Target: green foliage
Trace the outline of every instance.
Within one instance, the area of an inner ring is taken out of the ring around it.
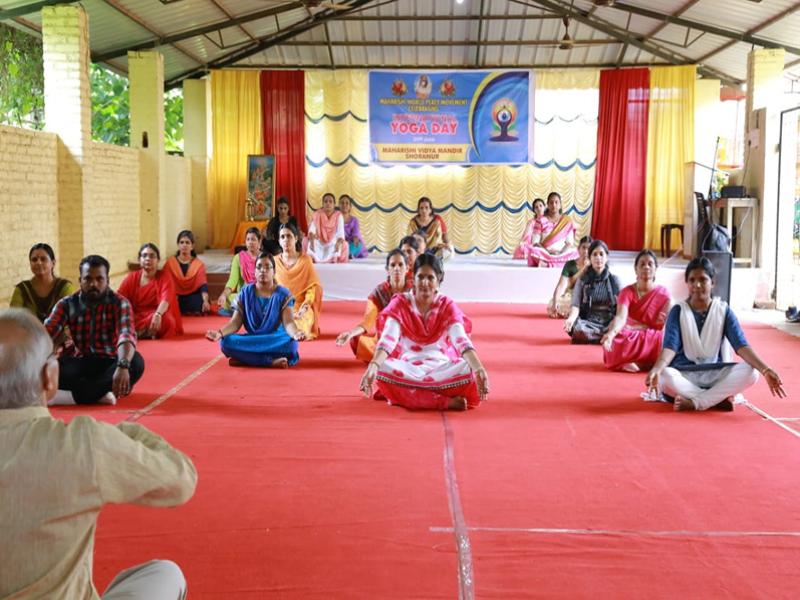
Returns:
[[[92,136],[93,140],[121,146],[128,146],[130,142],[130,104],[128,79],[118,75],[96,64],[91,64],[90,74],[92,105]]]
[[[44,128],[44,86],[42,44],[40,39],[0,23],[0,124],[4,124],[40,130]],[[130,100],[128,79],[92,63],[90,71],[92,114],[92,140],[123,146],[130,145]],[[164,94],[165,124],[165,148],[167,152],[183,152],[183,92],[179,89]]]
[[[44,84],[41,40],[0,23],[0,123],[15,126],[41,130],[44,126]]]

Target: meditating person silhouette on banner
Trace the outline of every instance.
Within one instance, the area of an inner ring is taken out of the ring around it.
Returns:
[[[733,410],[734,398],[757,381],[759,372],[765,377],[771,393],[779,397],[786,397],[781,379],[777,372],[765,364],[748,343],[733,310],[720,298],[711,295],[715,284],[716,270],[708,258],[700,256],[690,261],[685,270],[685,280],[689,294],[688,299],[677,303],[670,311],[664,331],[663,349],[659,358],[648,374],[645,383],[652,397],[662,393],[665,399],[674,402],[675,411],[716,409],[728,411]],[[731,347],[746,362],[742,363],[732,362]]]

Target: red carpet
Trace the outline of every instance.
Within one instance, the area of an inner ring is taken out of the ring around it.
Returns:
[[[363,366],[352,359],[349,348],[335,348],[332,338],[361,319],[361,303],[326,303],[322,339],[301,345],[301,364],[287,371],[232,368],[221,360],[139,420],[191,455],[201,475],[197,494],[188,504],[173,511],[114,506],[103,512],[97,536],[95,579],[101,591],[117,570],[153,557],[172,558],[185,569],[191,598],[459,598],[715,598],[797,598],[800,522],[795,506],[800,492],[800,439],[742,405],[732,413],[673,414],[669,405],[641,402],[643,376],[605,372],[598,347],[570,347],[559,322],[540,317],[544,307],[464,305],[474,324],[474,340],[491,377],[491,401],[467,414],[413,413],[362,398],[357,389]],[[197,319],[188,320],[189,339],[140,344],[148,368],[134,395],[113,408],[59,409],[58,416],[88,413],[113,422],[129,417],[217,356],[217,347],[198,336],[221,319]],[[768,327],[745,327],[752,345],[783,376],[790,399],[774,400],[762,381],[746,397],[773,417],[800,418],[800,408],[792,399],[800,379],[793,367],[800,341]],[[450,435],[454,482],[446,474],[446,429]]]

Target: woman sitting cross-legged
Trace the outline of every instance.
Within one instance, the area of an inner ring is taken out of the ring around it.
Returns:
[[[194,249],[195,239],[193,233],[188,230],[184,230],[179,233],[177,238],[178,250],[176,255],[169,257],[165,264],[165,269],[172,276],[181,314],[188,315],[208,314],[211,310],[209,299],[207,277],[204,262],[198,258]]]
[[[772,394],[782,398],[786,396],[779,374],[764,363],[748,343],[735,315],[729,306],[717,297],[712,297],[716,273],[714,266],[706,257],[697,257],[689,262],[684,275],[690,297],[685,301],[681,301],[670,310],[665,327],[662,353],[644,381],[652,396],[662,392],[666,398],[673,401],[675,410],[706,410],[712,408],[729,411],[733,409],[733,398],[758,381],[758,372],[764,376]],[[731,347],[745,361],[741,363],[731,362]]]
[[[63,298],[72,295],[75,291],[73,284],[68,280],[55,276],[54,271],[56,261],[52,247],[45,243],[37,243],[29,250],[29,258],[30,268],[33,275],[31,279],[22,281],[15,286],[10,301],[10,306],[24,308],[33,314],[40,322],[44,322],[50,314],[58,301]]]
[[[616,315],[601,341],[604,351],[604,363],[607,369],[634,372],[653,367],[661,351],[663,329],[671,301],[669,293],[664,287],[654,284],[658,262],[655,254],[649,250],[642,250],[637,254],[634,265],[637,279],[635,283],[624,288],[618,295]]]
[[[521,240],[513,254],[513,259],[523,259],[527,260],[530,249],[533,244],[532,239],[537,220],[544,216],[546,209],[546,205],[544,200],[540,198],[536,198],[533,203],[532,207],[533,211],[533,216],[526,224]]]
[[[350,196],[343,194],[339,200],[339,210],[343,217],[345,238],[348,245],[350,259],[363,258],[368,257],[368,252],[364,240],[360,231],[359,219],[351,214],[352,204]]]
[[[566,214],[562,214],[562,203],[560,195],[556,192],[551,192],[548,196],[546,213],[535,221],[531,243],[526,250],[529,266],[536,267],[562,267],[567,261],[578,259],[578,253],[575,247],[575,238],[576,230],[571,218]]]
[[[245,243],[245,249],[233,256],[229,278],[217,301],[218,307],[218,314],[226,316],[232,315],[234,301],[238,298],[238,293],[245,284],[253,283],[255,279],[255,262],[260,252],[261,238],[261,231],[256,227],[251,227],[246,230]]]
[[[386,264],[387,279],[377,286],[369,296],[365,313],[362,322],[354,328],[339,335],[336,340],[336,344],[341,346],[349,342],[352,350],[357,358],[368,363],[373,357],[377,340],[377,335],[375,331],[378,315],[389,303],[396,294],[402,293],[411,289],[411,281],[406,278],[406,255],[399,249],[394,249],[388,253]]]
[[[373,387],[377,388],[374,398],[411,409],[464,410],[477,407],[489,394],[489,382],[487,374],[468,335],[472,324],[451,299],[437,292],[444,275],[441,261],[435,256],[424,254],[418,257],[414,265],[414,291],[396,295],[378,317],[379,341],[373,358],[369,363],[361,381],[361,390],[369,397],[373,397]]]
[[[335,196],[330,193],[325,193],[322,199],[322,207],[314,212],[309,228],[307,240],[304,244],[306,253],[314,262],[325,263],[336,263],[347,262],[349,253],[349,247],[345,239],[344,219],[341,212],[337,211],[335,205]]]
[[[566,318],[569,314],[572,303],[572,295],[575,284],[585,272],[589,265],[589,247],[594,240],[588,235],[581,238],[578,248],[579,255],[577,259],[568,261],[563,268],[552,297],[547,307],[547,315],[551,318]]]
[[[616,299],[620,290],[619,278],[610,273],[608,265],[608,247],[602,240],[594,240],[589,248],[590,268],[578,279],[573,290],[572,307],[564,325],[565,331],[571,336],[573,344],[599,344],[616,313]]]
[[[168,272],[157,269],[161,253],[154,243],[146,243],[140,248],[139,255],[140,270],[129,273],[116,291],[130,302],[134,315],[136,335],[141,339],[156,339],[183,333],[182,320],[172,279]]]
[[[234,314],[229,322],[219,330],[209,330],[205,336],[212,341],[220,341],[220,347],[232,366],[245,365],[249,366],[286,368],[299,362],[298,342],[306,337],[294,323],[292,312],[294,300],[289,290],[277,284],[275,277],[275,260],[270,253],[262,253],[257,260],[255,269],[256,283],[245,285],[239,295]],[[243,324],[247,334],[237,334]]]
[[[418,201],[417,214],[410,219],[407,230],[407,235],[421,234],[425,237],[426,249],[443,260],[447,260],[452,254],[454,249],[449,239],[446,224],[442,217],[434,212],[432,201],[427,197],[421,197]],[[413,268],[413,264],[409,266]]]
[[[282,247],[282,253],[276,256],[276,278],[279,284],[289,289],[295,300],[294,320],[299,330],[303,332],[306,340],[312,340],[319,335],[319,321],[322,304],[323,290],[312,261],[308,255],[300,251],[301,246],[300,235],[294,224],[288,223],[280,226],[279,235],[279,241]]]

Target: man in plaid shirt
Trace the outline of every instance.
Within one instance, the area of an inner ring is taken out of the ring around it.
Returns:
[[[67,326],[74,343],[74,352],[72,356],[62,355],[59,359],[59,390],[71,392],[72,400],[79,404],[103,403],[115,405],[117,397],[127,396],[144,371],[144,360],[135,349],[136,338],[132,308],[128,300],[108,288],[109,262],[99,255],[90,255],[82,259],[80,266],[80,291],[59,301],[44,324],[52,339],[57,339]],[[65,402],[63,396],[56,403]]]

